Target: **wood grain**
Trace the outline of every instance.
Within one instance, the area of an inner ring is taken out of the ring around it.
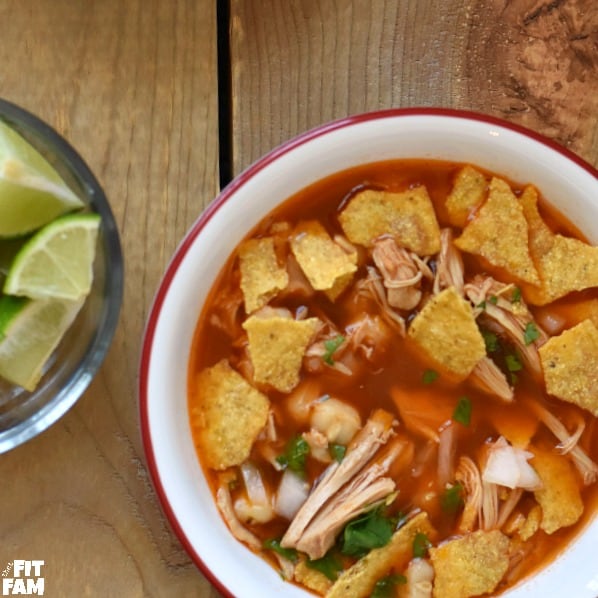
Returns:
[[[0,457],[0,570],[15,558],[45,559],[45,596],[161,596],[218,596],[189,559],[170,530],[160,510],[144,465],[138,425],[136,374],[143,327],[154,292],[168,259],[189,226],[217,191],[218,167],[215,3],[208,0],[52,0],[6,0],[1,3],[0,94],[41,116],[57,129],[80,151],[106,190],[120,228],[125,258],[125,289],[120,324],[103,369],[80,401],[57,425],[30,442]]]
[[[268,150],[296,134],[328,120],[359,112],[391,107],[438,106],[471,109],[519,122],[563,143],[594,164],[598,163],[598,4],[593,0],[453,0],[449,3],[438,0],[379,0],[372,2],[361,0],[299,0],[285,3],[274,0],[232,0],[231,37],[233,104],[233,163],[236,174]]]

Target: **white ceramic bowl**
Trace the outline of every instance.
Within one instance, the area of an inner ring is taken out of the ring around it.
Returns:
[[[425,158],[473,163],[519,182],[536,184],[546,199],[569,218],[594,243],[598,243],[598,172],[568,151],[534,133],[492,118],[469,113],[431,109],[408,109],[365,114],[327,124],[298,137],[271,152],[235,179],[197,220],[177,250],[161,283],[148,321],[141,360],[139,386],[142,431],[148,464],[161,504],[177,535],[199,568],[225,595],[253,598],[308,596],[306,592],[282,580],[275,570],[233,538],[218,513],[196,455],[190,432],[187,407],[187,368],[193,332],[204,301],[212,283],[239,240],[279,203],[308,185],[331,174],[356,165],[388,159]],[[595,598],[598,594],[598,563],[595,552],[598,541],[598,518],[594,519],[554,563],[504,595],[513,598],[525,596]]]

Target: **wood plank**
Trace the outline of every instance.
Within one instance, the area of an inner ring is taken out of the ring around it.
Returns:
[[[0,571],[15,558],[45,560],[46,596],[218,596],[185,554],[163,517],[146,471],[139,434],[136,376],[143,327],[154,292],[168,260],[187,228],[217,192],[218,167],[215,3],[208,0],[127,0],[52,0],[6,0],[0,4],[0,18],[4,24],[0,56],[0,94],[46,119],[78,149],[107,190],[122,236],[126,275],[120,325],[103,369],[80,401],[58,424],[34,440],[0,457],[0,503],[3,515],[0,521]]]
[[[391,107],[438,106],[476,110],[523,124],[562,143],[594,164],[598,163],[598,55],[595,51],[598,33],[598,4],[593,0],[548,1],[544,0],[513,0],[507,3],[490,0],[417,0],[368,2],[361,0],[318,1],[232,0],[231,39],[233,105],[233,166],[235,174],[282,141],[321,123],[354,113]]]

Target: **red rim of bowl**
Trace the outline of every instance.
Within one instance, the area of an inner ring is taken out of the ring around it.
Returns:
[[[245,170],[226,187],[220,193],[198,218],[181,242],[167,268],[154,299],[145,329],[140,360],[138,385],[141,435],[148,468],[155,489],[164,512],[172,528],[186,551],[203,574],[218,591],[225,596],[234,598],[222,581],[215,576],[196,551],[187,537],[169,501],[157,467],[149,426],[148,399],[148,382],[149,364],[157,322],[164,301],[174,276],[192,244],[205,226],[222,205],[243,185],[260,171],[286,153],[316,138],[334,131],[368,121],[388,118],[418,116],[438,116],[477,121],[511,130],[534,140],[561,154],[598,179],[598,170],[577,155],[556,142],[534,131],[498,118],[470,111],[438,108],[407,108],[382,110],[350,116],[324,124],[297,136],[275,148]]]

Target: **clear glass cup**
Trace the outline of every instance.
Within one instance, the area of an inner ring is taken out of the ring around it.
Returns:
[[[10,450],[45,430],[71,408],[86,389],[102,364],[116,329],[123,293],[123,260],[117,226],[106,197],[99,183],[86,164],[70,144],[48,125],[35,116],[10,102],[0,99],[0,119],[19,133],[50,162],[68,185],[86,205],[85,211],[95,212],[102,217],[94,269],[94,278],[91,291],[77,317],[44,368],[44,374],[35,391],[31,392],[0,379],[0,453]]]

